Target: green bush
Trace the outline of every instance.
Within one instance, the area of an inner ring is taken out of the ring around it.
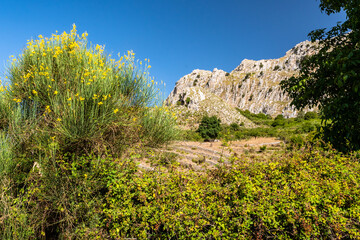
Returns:
[[[303,123],[300,127],[300,131],[298,132],[303,133],[308,133],[312,131],[316,130],[316,126],[313,124],[309,122],[307,122]]]
[[[305,112],[304,119],[307,120],[314,119],[318,118],[318,114],[315,112],[307,112],[306,114]]]
[[[266,115],[263,113],[257,113],[259,114],[252,113],[248,110],[246,110],[244,111],[237,108],[238,111],[244,116],[252,121],[256,124],[261,125],[261,124],[270,125],[272,118],[270,115]]]
[[[237,131],[241,129],[240,128],[239,124],[235,123],[231,123],[230,125],[230,129],[233,131]]]
[[[178,138],[179,132],[176,126],[176,119],[173,113],[172,115],[169,110],[165,107],[156,107],[147,110],[141,119],[140,124],[142,128],[143,140],[145,140],[146,144],[155,147],[166,143]]]
[[[290,148],[300,148],[305,144],[305,140],[299,135],[294,135],[296,136],[292,136],[290,139]]]
[[[273,127],[284,126],[286,123],[287,122],[283,119],[275,119],[271,125]]]
[[[276,71],[280,70],[280,66],[278,65],[276,65],[273,70]]]
[[[17,60],[13,61],[8,71],[8,77],[11,83],[11,91],[7,91],[7,99],[28,112],[36,112],[33,129],[19,128],[17,134],[26,135],[25,143],[32,149],[54,142],[58,143],[61,149],[68,151],[88,151],[96,149],[102,152],[110,150],[114,153],[118,152],[126,139],[135,140],[131,135],[137,135],[136,130],[141,122],[132,119],[140,120],[146,111],[146,107],[156,103],[157,92],[154,82],[149,76],[148,71],[149,65],[136,62],[132,52],[116,61],[104,53],[104,48],[98,45],[90,47],[85,34],[78,36],[75,26],[70,34],[65,33],[47,38],[40,36],[38,40],[30,41]],[[24,123],[30,121],[23,116]],[[152,124],[140,127],[143,129]]]
[[[203,138],[206,140],[210,140],[215,139],[217,138],[221,129],[220,123],[221,123],[220,119],[219,119],[215,116],[210,117],[206,116],[204,116],[201,121],[201,122],[197,131],[201,136]]]
[[[284,116],[281,114],[280,114],[276,116],[274,120],[284,120]]]

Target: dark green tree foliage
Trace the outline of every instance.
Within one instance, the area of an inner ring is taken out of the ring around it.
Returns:
[[[316,119],[318,116],[316,112],[307,112],[304,116],[304,118],[305,120]]]
[[[318,53],[312,56],[305,58],[301,63],[301,68],[300,75],[280,82],[282,87],[293,99],[292,104],[298,109],[302,109],[307,106],[312,107],[318,106],[322,113],[322,117],[324,124],[324,136],[325,140],[331,142],[338,150],[345,151],[357,150],[360,149],[360,41],[360,0],[320,0],[320,9],[328,15],[342,11],[346,12],[347,18],[345,22],[341,23],[327,31],[324,29],[320,29],[312,31],[309,36],[313,42],[317,41],[318,45]]]
[[[215,116],[210,117],[206,116],[205,115],[202,119],[202,120],[197,131],[201,136],[203,138],[206,140],[216,139],[217,138],[219,133],[221,130],[221,124],[220,126],[221,120],[219,119]]]
[[[239,124],[235,123],[231,123],[230,125],[230,129],[233,131],[239,131],[240,129],[240,128]]]

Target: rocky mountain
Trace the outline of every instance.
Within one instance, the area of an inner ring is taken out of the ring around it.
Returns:
[[[166,101],[168,105],[182,105],[194,110],[203,110],[208,111],[214,108],[224,109],[224,102],[230,108],[237,108],[255,113],[262,113],[274,116],[282,114],[286,117],[294,117],[298,114],[294,108],[290,106],[290,99],[280,88],[279,83],[283,80],[298,73],[300,69],[300,62],[305,56],[314,54],[316,51],[316,44],[308,41],[305,41],[298,44],[293,48],[285,53],[286,55],[278,59],[272,59],[255,61],[246,59],[230,73],[220,70],[216,68],[212,71],[208,71],[196,69],[191,73],[181,78],[176,84]]]

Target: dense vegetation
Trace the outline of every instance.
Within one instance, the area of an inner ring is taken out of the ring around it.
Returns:
[[[173,154],[167,154],[156,148],[176,138],[179,132],[175,124],[175,116],[165,106],[156,106],[157,89],[147,70],[151,66],[135,60],[132,52],[116,61],[104,53],[104,47],[88,45],[86,33],[78,37],[75,26],[71,32],[31,41],[20,56],[12,62],[7,73],[10,83],[8,88],[0,87],[0,239],[190,239],[360,239],[360,153],[355,151],[339,152],[313,135],[322,136],[321,121],[316,113],[299,114],[297,118],[287,119],[280,115],[274,118],[261,114],[254,114],[247,111],[241,112],[256,124],[256,128],[246,128],[241,124],[220,125],[220,121],[216,116],[203,118],[198,131],[186,130],[183,138],[199,140],[219,138],[224,141],[264,136],[281,138],[290,144],[278,151],[267,154],[266,158],[245,154],[234,155],[212,168],[198,172],[180,167]],[[321,1],[322,8],[327,11],[337,11],[342,7],[350,13],[349,6],[357,1],[347,1],[349,5],[343,6],[341,1]],[[144,159],[150,160],[155,169],[142,169],[135,163]],[[347,149],[356,149],[356,143],[346,142]],[[334,122],[326,122],[325,127],[339,124],[334,118]],[[355,137],[345,138],[352,141]]]
[[[98,45],[94,46],[87,43],[87,33],[78,36],[75,24],[71,33],[54,34],[48,39],[40,35],[37,40],[29,41],[22,54],[12,60],[6,74],[11,86],[0,86],[0,166],[1,194],[1,239],[28,239],[27,234],[33,238],[49,238],[72,231],[69,227],[77,223],[80,216],[74,213],[74,219],[63,222],[63,215],[68,213],[61,206],[73,201],[67,197],[80,199],[80,195],[87,194],[87,189],[74,185],[71,175],[61,173],[64,169],[87,168],[91,162],[84,162],[80,156],[93,156],[100,161],[110,164],[115,159],[101,160],[109,154],[119,157],[126,154],[132,146],[158,146],[176,138],[177,132],[175,117],[166,107],[156,105],[159,101],[155,81],[148,75],[149,63],[134,60],[134,53],[130,52],[116,61],[104,53],[104,48]],[[82,185],[95,184],[101,183],[91,181]],[[29,198],[34,192],[41,195]],[[86,180],[88,175],[82,175]]]
[[[41,172],[26,163],[28,159],[20,159],[25,163],[13,172],[17,183],[23,185],[9,188],[4,178],[1,199],[2,220],[0,224],[2,239],[31,239],[36,238],[75,239],[117,239],[134,237],[140,239],[174,238],[179,239],[197,238],[248,239],[257,238],[261,239],[274,237],[285,239],[329,239],[336,238],[359,239],[360,206],[359,175],[360,167],[359,156],[353,155],[344,156],[331,149],[326,150],[313,146],[298,151],[293,151],[286,154],[270,156],[269,161],[259,161],[243,156],[232,159],[233,165],[219,165],[216,169],[200,174],[190,171],[176,171],[176,162],[166,166],[169,171],[150,171],[140,172],[132,159],[141,157],[138,149],[126,159],[118,159],[110,157],[63,155],[53,159],[55,164],[42,165]]]
[[[322,11],[325,11],[328,15],[342,11],[346,12],[347,18],[345,22],[332,28],[327,33],[324,28],[314,31],[309,34],[312,41],[316,41],[319,47],[318,53],[303,60],[301,64],[301,68],[300,75],[283,81],[282,84],[283,89],[287,91],[293,100],[292,103],[296,108],[301,109],[307,106],[313,107],[318,106],[322,112],[322,117],[324,121],[323,136],[326,141],[330,141],[338,150],[345,151],[360,150],[360,70],[359,66],[360,62],[360,4],[359,0],[321,0],[320,6]]]

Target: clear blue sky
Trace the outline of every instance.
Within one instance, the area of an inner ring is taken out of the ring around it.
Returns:
[[[4,73],[9,55],[18,55],[25,46],[27,39],[36,38],[39,34],[49,36],[56,31],[70,31],[75,22],[79,33],[87,31],[89,40],[95,44],[106,45],[106,51],[114,56],[118,53],[122,54],[129,50],[133,50],[138,59],[150,58],[152,67],[150,72],[157,82],[163,81],[167,83],[165,95],[169,94],[178,79],[196,69],[211,70],[215,67],[230,72],[245,58],[255,60],[281,57],[296,44],[307,39],[307,34],[314,29],[333,26],[336,22],[345,20],[345,13],[329,16],[319,11],[319,0],[278,0],[274,1],[262,0],[134,0],[95,1],[91,0],[82,1],[76,0],[48,0],[44,1],[2,0],[0,11],[0,75]]]

